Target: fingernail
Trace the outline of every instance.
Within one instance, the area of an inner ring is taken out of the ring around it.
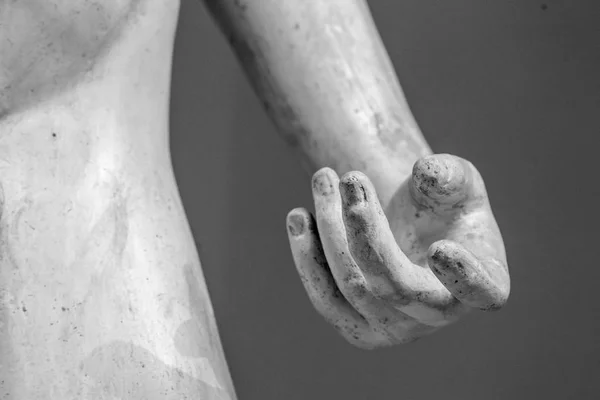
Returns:
[[[313,183],[313,188],[319,195],[326,196],[332,194],[334,190],[331,180],[326,171],[319,171],[315,176]]]
[[[288,218],[288,229],[291,235],[295,237],[299,236],[303,234],[306,228],[306,222],[304,216],[299,214],[291,214]]]
[[[348,206],[357,205],[366,202],[366,193],[364,187],[360,183],[355,177],[350,177],[343,180],[340,185],[342,196]]]

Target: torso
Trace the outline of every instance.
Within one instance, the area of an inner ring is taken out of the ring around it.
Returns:
[[[24,1],[0,0],[0,187],[2,195],[0,229],[0,399],[178,399],[182,398],[231,399],[235,397],[218,335],[212,309],[193,240],[180,199],[171,166],[168,137],[168,108],[171,56],[178,9],[177,1],[151,0],[36,0]]]

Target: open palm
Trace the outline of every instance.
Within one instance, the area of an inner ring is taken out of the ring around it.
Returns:
[[[412,341],[456,320],[471,309],[494,310],[504,306],[510,291],[510,280],[502,238],[492,212],[482,177],[470,162],[452,155],[440,154],[424,157],[415,163],[412,174],[398,189],[386,209],[382,209],[374,188],[368,177],[359,172],[349,172],[340,179],[331,168],[320,169],[313,177],[314,217],[305,208],[292,209],[287,218],[289,239],[295,263],[303,283],[314,306],[348,341],[361,348],[374,348]]]

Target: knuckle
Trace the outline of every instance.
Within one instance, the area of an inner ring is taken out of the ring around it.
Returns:
[[[353,207],[345,212],[345,223],[357,229],[366,230],[367,227],[372,226],[373,222],[369,215],[363,210],[358,209],[358,207]]]

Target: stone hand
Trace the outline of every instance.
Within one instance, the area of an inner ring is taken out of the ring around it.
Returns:
[[[368,177],[359,172],[349,172],[340,179],[332,169],[324,168],[315,173],[312,182],[315,216],[302,208],[293,209],[287,216],[288,234],[294,260],[304,286],[313,305],[350,343],[362,348],[373,348],[409,342],[432,332],[456,320],[471,309],[496,310],[504,305],[510,292],[510,280],[502,238],[492,212],[482,177],[470,162],[452,155],[441,154],[423,157],[415,163],[412,173],[400,186],[389,203],[383,208]]]

